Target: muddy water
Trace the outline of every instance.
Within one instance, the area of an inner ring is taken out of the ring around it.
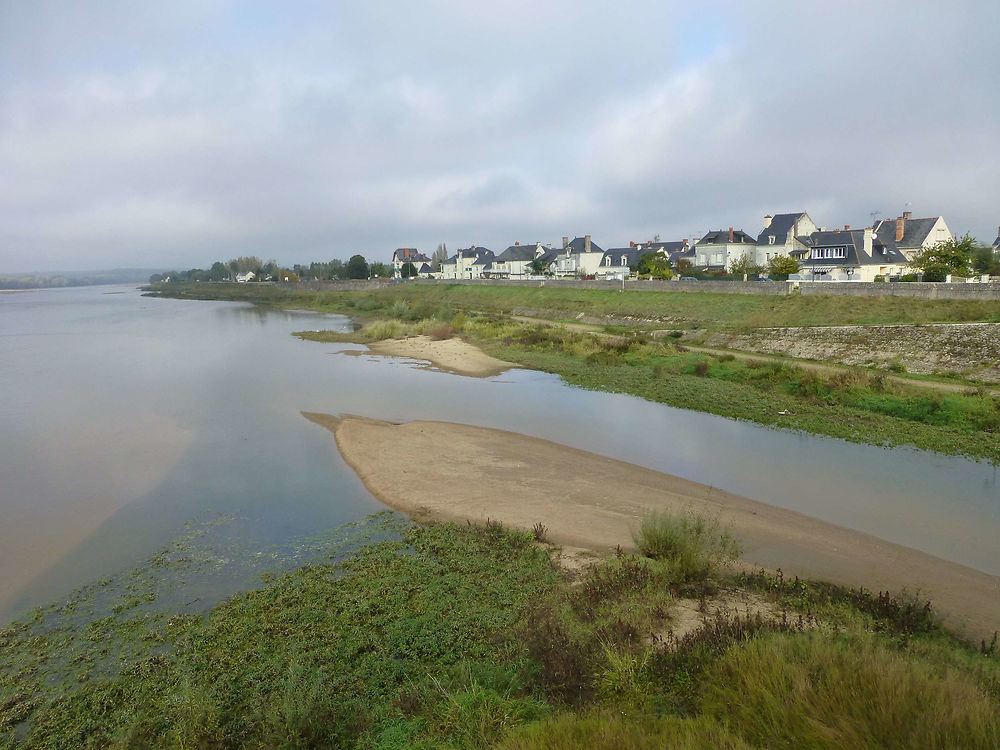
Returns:
[[[0,611],[1,622],[35,604],[64,596],[70,589],[146,559],[194,521],[239,517],[240,545],[260,552],[381,509],[337,455],[327,432],[301,418],[300,411],[355,413],[390,420],[434,419],[482,425],[533,435],[693,479],[910,546],[994,574],[1000,574],[1000,491],[994,466],[907,449],[890,450],[778,431],[650,403],[632,397],[573,389],[547,374],[516,370],[485,381],[415,369],[402,360],[335,355],[335,346],[299,341],[288,334],[297,329],[347,327],[350,321],[336,316],[262,312],[241,304],[149,299],[130,288],[87,288],[0,295]],[[400,447],[400,459],[419,469],[420,458]],[[247,582],[233,578],[232,590]]]

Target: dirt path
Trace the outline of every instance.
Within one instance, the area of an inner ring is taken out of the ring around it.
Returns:
[[[303,413],[308,419],[334,432],[338,449],[369,489],[379,500],[420,520],[495,520],[527,530],[539,522],[547,528],[549,538],[557,543],[601,552],[633,546],[632,533],[645,513],[653,509],[692,510],[727,523],[744,545],[743,560],[752,565],[781,569],[787,574],[880,590],[918,590],[947,615],[948,625],[972,638],[989,638],[1000,626],[1000,578],[869,536],[688,480],[517,433],[441,422],[389,423],[358,417]],[[402,445],[410,456],[420,456],[419,471],[397,457]]]

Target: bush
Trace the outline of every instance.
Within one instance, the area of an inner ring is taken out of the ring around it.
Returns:
[[[694,374],[700,377],[704,377],[707,376],[709,369],[709,362],[703,359],[698,361],[694,363]]]
[[[677,513],[666,511],[653,511],[643,518],[638,532],[632,536],[641,553],[648,557],[667,562],[673,578],[679,582],[689,582],[702,580],[721,565],[729,563],[739,555],[739,545],[729,532],[715,519],[708,519],[693,512]]]
[[[399,337],[403,329],[398,322],[394,320],[380,320],[372,323],[364,332],[365,335],[374,340],[381,340]]]
[[[449,339],[453,337],[453,330],[451,324],[445,323],[434,328],[430,335],[431,339],[436,341]]]

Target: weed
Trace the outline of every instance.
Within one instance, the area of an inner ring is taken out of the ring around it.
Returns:
[[[703,581],[712,571],[736,558],[739,553],[739,546],[728,530],[723,529],[718,520],[708,519],[694,512],[676,513],[665,511],[654,511],[643,518],[638,532],[633,535],[634,541],[642,553],[648,557],[666,562],[675,581],[682,584]]]
[[[548,528],[540,521],[534,524],[532,531],[535,541],[540,542],[545,542],[547,539]]]
[[[693,368],[694,374],[700,377],[706,377],[709,372],[709,361],[702,359],[695,362]]]
[[[430,335],[431,339],[437,341],[449,339],[453,337],[454,333],[451,324],[445,323],[434,328]]]

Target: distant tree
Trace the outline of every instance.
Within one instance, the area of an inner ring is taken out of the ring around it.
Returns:
[[[373,262],[369,266],[369,275],[372,277],[385,278],[389,278],[393,276],[393,267],[391,263]]]
[[[640,278],[667,279],[671,278],[673,274],[669,264],[669,259],[665,255],[655,252],[649,252],[642,255],[639,260],[636,271]]]
[[[679,275],[690,275],[694,269],[694,265],[688,258],[678,258],[675,265],[676,270]]]
[[[346,273],[348,278],[353,279],[367,279],[369,276],[369,265],[363,256],[356,254],[349,259],[346,266]]]
[[[980,274],[1000,275],[1000,258],[993,248],[984,244],[977,243],[977,247],[973,250],[972,259],[973,270]]]
[[[755,263],[750,253],[745,253],[731,265],[731,273],[738,276],[759,274],[764,268]]]
[[[209,273],[209,278],[213,281],[222,281],[229,278],[230,272],[226,265],[221,262],[217,261],[212,264]]]
[[[541,257],[535,257],[529,262],[528,267],[530,270],[532,275],[544,275],[547,270],[547,265]]]
[[[405,279],[409,278],[413,278],[418,276],[418,271],[415,265],[411,262],[406,262],[408,263],[403,264],[400,270],[401,277]]]
[[[155,284],[162,283],[166,275],[157,273],[153,274],[149,277],[149,284]]]
[[[272,276],[276,281],[280,282],[297,283],[301,280],[301,276],[297,271],[293,270],[279,268],[274,271]]]
[[[910,266],[922,272],[924,281],[944,281],[948,274],[963,276],[970,275],[973,271],[973,260],[979,251],[980,245],[969,233],[961,237],[938,243],[917,253],[910,261]]]
[[[779,255],[768,260],[767,265],[768,273],[770,278],[783,281],[788,279],[789,275],[798,272],[799,268],[796,260],[786,255]]]
[[[258,277],[264,264],[261,259],[255,256],[241,256],[229,262],[230,269],[234,272],[241,273],[254,272]]]
[[[441,271],[442,262],[447,259],[448,255],[447,249],[445,243],[440,243],[432,255],[432,267],[435,272]]]

